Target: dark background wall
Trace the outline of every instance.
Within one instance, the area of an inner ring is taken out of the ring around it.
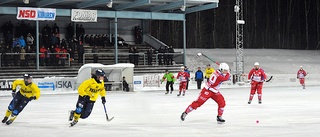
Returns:
[[[287,49],[307,49],[311,50],[320,49],[320,0],[243,0],[243,7],[244,19],[246,23],[244,26],[244,48],[264,48]],[[187,24],[187,48],[235,48],[235,14],[234,10],[235,0],[220,0],[218,8],[195,13],[187,14],[186,18]],[[151,34],[169,45],[171,45],[175,48],[182,48],[182,21],[152,21]]]

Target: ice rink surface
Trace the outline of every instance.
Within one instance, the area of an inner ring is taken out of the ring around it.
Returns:
[[[0,133],[0,137],[89,137],[93,136],[102,137],[210,137],[269,137],[273,136],[278,137],[315,137],[320,135],[320,87],[308,87],[304,90],[300,87],[268,87],[263,89],[263,100],[262,104],[258,104],[256,95],[251,105],[247,104],[249,93],[249,88],[220,89],[227,103],[223,117],[226,121],[225,125],[216,123],[217,106],[215,102],[209,99],[203,106],[188,114],[185,121],[180,121],[180,115],[190,103],[198,97],[199,90],[188,90],[185,97],[176,97],[177,91],[170,95],[165,95],[163,91],[117,92],[107,92],[107,108],[109,116],[115,116],[112,122],[107,122],[104,113],[103,107],[100,99],[97,100],[92,113],[88,119],[80,119],[78,123],[75,127],[69,127],[68,114],[68,110],[74,109],[77,98],[77,94],[58,95],[43,95],[38,101],[31,101],[25,109],[11,125],[1,124]],[[12,98],[8,96],[4,97],[0,97],[0,110],[1,118],[3,117],[9,103]],[[259,123],[255,122],[259,119]]]

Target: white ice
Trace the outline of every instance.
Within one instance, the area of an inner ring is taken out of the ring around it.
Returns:
[[[218,137],[269,137],[273,136],[280,137],[314,137],[319,136],[320,132],[320,86],[313,86],[303,90],[301,87],[267,87],[263,89],[263,100],[262,104],[258,104],[256,95],[251,105],[247,104],[249,93],[249,87],[237,88],[221,89],[221,93],[224,95],[226,102],[225,112],[223,116],[227,123],[223,124],[217,124],[216,120],[217,110],[217,106],[215,102],[209,99],[203,106],[188,114],[185,121],[180,121],[180,115],[190,103],[198,97],[199,90],[188,90],[185,97],[176,97],[177,91],[170,95],[165,95],[163,91],[141,91],[126,93],[128,92],[107,92],[107,108],[109,116],[114,116],[113,121],[107,122],[105,116],[101,100],[97,100],[92,113],[89,118],[79,120],[78,124],[73,127],[69,127],[68,114],[68,110],[74,109],[77,98],[77,94],[58,95],[43,95],[38,101],[31,101],[14,122],[10,125],[0,124],[0,137],[89,137],[93,136],[114,137]],[[8,105],[12,98],[8,96],[4,97],[0,97],[0,109],[1,119],[4,115]],[[259,123],[255,122],[259,119]]]

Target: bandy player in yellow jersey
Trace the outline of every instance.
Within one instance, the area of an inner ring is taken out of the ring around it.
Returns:
[[[2,123],[7,123],[5,124],[9,125],[15,120],[18,115],[31,100],[37,100],[40,96],[40,90],[36,84],[32,83],[32,76],[29,74],[24,74],[24,79],[22,80],[16,80],[13,82],[12,91],[13,100],[10,103],[7,110],[4,118],[2,121]],[[20,88],[19,92],[16,93],[16,90],[17,86],[20,86]]]
[[[103,104],[107,103],[105,97],[106,93],[104,85],[105,72],[101,69],[97,69],[92,75],[92,78],[89,79],[85,81],[79,86],[78,91],[79,95],[75,110],[71,110],[70,113],[69,121],[72,121],[69,126],[73,126],[78,123],[79,118],[85,119],[86,118],[91,114],[94,104],[100,94],[101,98]]]

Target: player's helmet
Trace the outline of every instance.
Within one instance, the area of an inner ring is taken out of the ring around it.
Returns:
[[[98,69],[96,70],[94,75],[97,77],[99,76],[103,76],[104,77],[105,76],[105,72],[101,69]]]
[[[260,63],[256,62],[255,61],[254,66],[259,66],[259,64]]]
[[[229,65],[226,63],[220,63],[219,68],[220,71],[227,70],[229,70]]]
[[[33,78],[31,74],[24,74],[23,76],[25,84],[26,85],[28,85],[32,83],[31,81],[29,84],[28,79],[32,79]]]

